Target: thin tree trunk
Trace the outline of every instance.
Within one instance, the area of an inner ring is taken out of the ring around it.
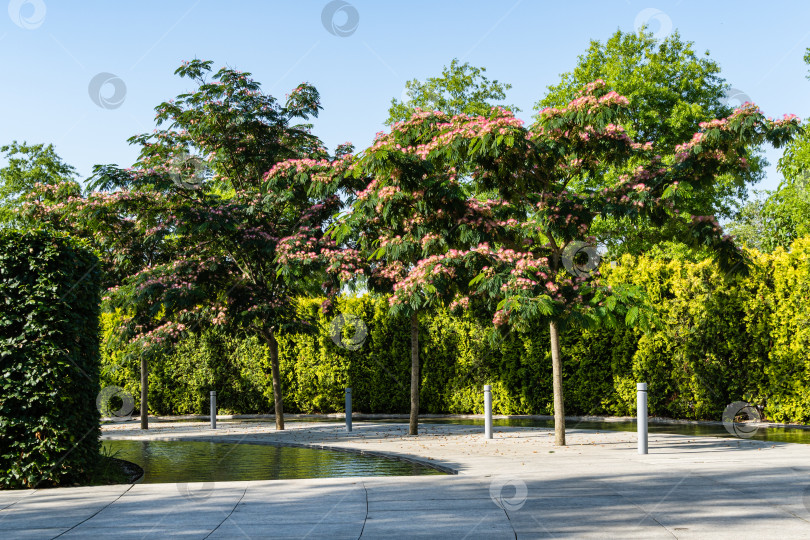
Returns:
[[[141,389],[140,412],[140,419],[141,429],[146,430],[148,429],[148,400],[147,402],[148,394],[148,361],[146,355],[141,354]]]
[[[419,364],[418,341],[418,320],[416,311],[414,311],[411,316],[411,401],[410,418],[409,435],[418,435],[419,396]]]
[[[279,363],[278,344],[274,333],[271,329],[269,335],[265,334],[265,338],[269,346],[270,351],[273,392],[274,399],[275,421],[277,430],[284,430],[283,403]]]
[[[560,353],[559,337],[557,321],[550,322],[550,338],[552,357],[553,379],[554,410],[555,432],[555,446],[566,446],[565,435],[565,418],[562,379],[562,363]]]

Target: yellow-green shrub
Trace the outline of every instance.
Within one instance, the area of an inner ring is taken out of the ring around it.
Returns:
[[[810,421],[810,324],[810,261],[810,239],[796,242],[790,252],[752,253],[756,265],[747,277],[724,276],[711,261],[691,262],[679,255],[650,258],[625,256],[615,268],[605,264],[602,270],[610,284],[629,283],[645,286],[660,323],[648,334],[629,328],[581,330],[570,326],[561,334],[567,414],[633,415],[635,411],[636,382],[649,383],[650,412],[654,415],[695,419],[718,419],[731,401],[748,400],[761,406],[766,416],[777,421]],[[368,335],[358,351],[335,346],[328,332],[332,316],[320,313],[321,299],[301,300],[298,314],[315,325],[315,333],[281,336],[279,349],[286,411],[295,412],[331,412],[343,410],[343,388],[352,386],[355,412],[406,413],[409,409],[410,361],[409,321],[390,316],[385,298],[341,298],[334,310],[362,318]],[[492,339],[492,327],[467,316],[457,317],[441,311],[420,314],[421,409],[425,413],[479,413],[483,411],[482,385],[493,384],[493,411],[503,414],[550,414],[552,410],[551,371],[548,328],[538,328],[529,335],[509,335],[497,342]],[[150,407],[159,413],[206,413],[208,390],[216,389],[222,410],[245,413],[273,411],[267,349],[255,337],[227,335],[216,329],[186,338],[177,348],[152,361]],[[138,365],[118,367],[118,379],[109,367],[119,361],[120,351],[106,350],[104,379],[130,389],[137,399]]]

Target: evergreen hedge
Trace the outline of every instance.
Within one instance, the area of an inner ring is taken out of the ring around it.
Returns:
[[[636,381],[649,382],[650,413],[657,416],[719,420],[727,404],[744,399],[760,406],[765,417],[776,421],[810,423],[810,239],[798,240],[789,252],[780,249],[772,254],[753,254],[757,265],[746,278],[724,276],[711,261],[691,262],[681,257],[623,257],[614,268],[606,264],[602,270],[611,284],[630,283],[644,285],[661,323],[647,335],[628,328],[585,330],[567,327],[562,336],[567,414],[634,415]],[[335,412],[343,409],[343,388],[352,386],[354,411],[372,413],[407,413],[409,409],[409,321],[389,316],[385,298],[342,298],[335,311],[358,316],[367,326],[367,336],[358,350],[337,346],[330,337],[330,317],[319,312],[320,300],[301,300],[300,315],[318,326],[315,335],[288,335],[281,339],[280,352],[286,410],[290,412]],[[482,413],[482,385],[493,384],[493,411],[502,414],[552,414],[551,368],[548,329],[540,328],[529,336],[510,335],[498,343],[492,340],[490,325],[440,311],[420,315],[421,409],[423,413]],[[174,351],[156,357],[150,371],[150,408],[157,414],[206,414],[208,391],[216,389],[221,410],[234,413],[272,413],[272,393],[267,349],[253,337],[228,335],[216,329],[185,338]],[[104,382],[124,387],[138,398],[138,359],[124,361],[124,352],[111,348],[105,354]],[[105,314],[105,332],[111,332],[120,315]],[[347,341],[356,333],[351,324],[343,329]]]
[[[99,392],[99,353],[100,268],[96,256],[70,239],[39,231],[0,230],[0,487],[12,488],[63,485],[84,482],[99,456],[99,414],[96,408],[96,399]]]

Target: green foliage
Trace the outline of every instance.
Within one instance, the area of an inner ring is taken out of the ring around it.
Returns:
[[[615,327],[584,329],[569,325],[561,334],[567,414],[635,415],[635,385],[639,380],[650,383],[650,413],[655,416],[718,420],[728,403],[746,399],[760,408],[769,420],[810,423],[810,308],[810,238],[796,242],[789,253],[779,248],[772,254],[750,253],[754,265],[747,277],[723,273],[712,261],[690,261],[675,249],[656,258],[623,256],[616,266],[603,265],[604,280],[612,287],[637,286],[647,291],[652,327],[647,334],[618,322]],[[333,316],[322,313],[319,299],[299,300],[298,315],[316,326],[316,333],[285,335],[278,340],[285,401],[288,411],[306,413],[342,411],[345,386],[352,386],[354,411],[368,413],[407,413],[409,405],[410,335],[408,317],[390,315],[387,298],[368,296],[338,299],[334,313],[353,314],[364,322],[368,334],[357,351],[335,345],[329,333]],[[420,315],[420,357],[422,361],[420,399],[421,413],[483,413],[482,385],[493,384],[493,408],[497,414],[551,414],[553,409],[548,327],[536,327],[524,335],[496,333],[490,323],[475,319],[469,312],[457,317],[442,308]],[[208,391],[216,389],[223,412],[259,413],[273,410],[267,346],[255,338],[224,334],[225,329],[213,329],[180,341],[175,352],[167,352],[152,363],[150,407],[160,414],[206,413]],[[137,397],[137,365],[111,370],[119,355],[113,348],[105,351],[104,383],[124,386]],[[355,335],[355,326],[343,327],[344,343]]]
[[[67,238],[39,231],[2,230],[0,236],[0,384],[0,487],[11,488],[63,485],[86,481],[99,455],[99,414],[96,408],[96,400],[99,393],[99,352],[98,323],[100,300],[100,271],[98,259],[90,251]]]
[[[604,80],[608,87],[629,99],[628,115],[622,124],[634,141],[652,141],[656,152],[665,158],[676,153],[676,146],[700,130],[700,123],[729,115],[732,111],[727,102],[728,85],[722,77],[719,65],[706,54],[702,57],[694,51],[692,42],[682,41],[677,31],[662,41],[656,40],[652,32],[626,33],[618,31],[605,42],[592,41],[587,51],[578,58],[577,65],[571,72],[563,73],[558,84],[549,87],[547,96],[536,104],[536,108],[563,106],[576,96],[576,92],[585,84],[598,79]],[[717,176],[717,181],[696,190],[678,190],[678,207],[693,214],[726,217],[733,215],[738,201],[747,198],[747,187],[761,179],[765,163],[758,155],[758,144],[748,145],[745,155],[750,167]],[[664,224],[652,224],[644,220],[637,222],[618,216],[602,216],[594,222],[594,235],[614,253],[644,253],[661,240],[675,236],[685,226],[674,219]],[[610,186],[620,174],[631,171],[637,164],[630,161],[625,168],[606,167],[602,173],[572,182],[571,187],[578,191],[589,188]]]
[[[453,59],[449,67],[445,66],[442,71],[442,76],[429,78],[426,82],[421,82],[416,79],[406,82],[407,101],[392,99],[386,126],[409,119],[417,109],[441,111],[450,115],[462,114],[487,116],[493,106],[501,106],[513,112],[519,112],[518,108],[512,105],[500,105],[496,102],[506,99],[506,93],[512,86],[507,83],[502,84],[495,80],[491,81],[483,75],[487,68],[472,67],[469,63],[459,64],[459,59]]]
[[[774,220],[773,209],[766,191],[766,198],[756,198],[748,201],[741,207],[734,220],[726,225],[726,230],[735,237],[736,242],[749,248],[771,253],[785,238],[791,237],[794,232],[793,228],[788,228]]]
[[[50,143],[46,146],[42,144],[29,145],[25,142],[20,143],[15,141],[0,148],[9,164],[0,169],[0,225],[19,225],[23,223],[15,215],[15,209],[29,193],[33,192],[37,184],[51,188],[43,193],[43,197],[50,201],[64,201],[67,197],[78,195],[81,189],[73,180],[76,175],[75,169],[61,160]]]
[[[737,237],[738,241],[748,247],[771,253],[779,246],[787,250],[796,239],[810,235],[810,132],[804,130],[801,134],[786,145],[785,151],[777,167],[784,177],[777,190],[763,192],[764,197],[747,202],[729,225],[728,230]]]
[[[593,40],[585,53],[580,55],[573,71],[562,74],[560,82],[549,87],[547,96],[537,103],[536,108],[561,107],[576,97],[577,91],[585,84],[603,78],[608,87],[629,99],[629,121],[625,126],[633,139],[645,141],[654,141],[658,150],[668,153],[698,130],[699,123],[717,117],[727,116],[732,110],[723,103],[727,88],[718,64],[707,56],[701,59],[694,51],[692,43],[682,41],[677,31],[662,41],[656,40],[652,32],[626,33],[617,30],[605,43]]]
[[[758,388],[766,415],[776,421],[810,423],[810,342],[810,309],[807,302],[810,297],[810,238],[806,237],[796,241],[788,252],[780,248],[772,254],[772,286],[767,303],[771,308],[769,321],[771,350],[764,368],[765,374]]]

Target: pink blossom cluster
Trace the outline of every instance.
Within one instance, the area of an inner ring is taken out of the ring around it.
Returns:
[[[593,114],[603,107],[620,106],[625,106],[629,105],[629,100],[615,91],[611,91],[601,96],[596,96],[597,90],[604,89],[606,85],[603,79],[599,79],[586,85],[578,92],[578,96],[562,108],[557,108],[549,107],[542,109],[539,113],[540,119],[548,119],[561,116],[571,112],[586,112]]]
[[[448,307],[450,311],[455,311],[459,309],[463,309],[465,310],[469,308],[470,304],[470,298],[467,296],[461,296],[453,299]]]
[[[173,321],[169,321],[143,334],[136,335],[129,343],[140,342],[138,343],[150,342],[155,345],[159,345],[165,342],[169,342],[176,341],[186,329],[185,325],[181,323],[177,323]],[[138,325],[135,330],[139,330],[143,327]]]
[[[317,160],[306,158],[304,159],[291,159],[277,163],[265,174],[265,179],[273,176],[277,176],[292,170],[298,173],[308,172],[312,169],[323,168],[327,168],[331,166],[331,163],[326,159]]]
[[[400,299],[414,294],[421,288],[424,283],[432,282],[441,277],[454,278],[456,271],[454,267],[443,265],[442,261],[446,258],[451,259],[461,254],[461,252],[454,250],[450,250],[444,255],[434,255],[418,261],[403,280],[396,282],[393,287],[394,293],[389,299],[389,303],[392,305],[399,303]]]
[[[406,274],[405,265],[400,261],[395,260],[385,263],[376,265],[372,270],[372,277],[377,280],[384,280],[392,282],[395,282],[404,278]]]
[[[360,252],[354,249],[322,249],[321,254],[327,263],[327,272],[337,275],[342,282],[346,283],[352,281],[356,276],[365,274],[365,261]]]
[[[521,128],[523,121],[510,115],[491,118],[481,117],[472,117],[464,115],[454,116],[451,122],[444,124],[440,124],[435,127],[442,131],[428,143],[414,147],[402,148],[406,152],[413,153],[424,159],[434,150],[447,145],[458,138],[471,139],[482,137],[488,134],[505,135],[515,128]]]

